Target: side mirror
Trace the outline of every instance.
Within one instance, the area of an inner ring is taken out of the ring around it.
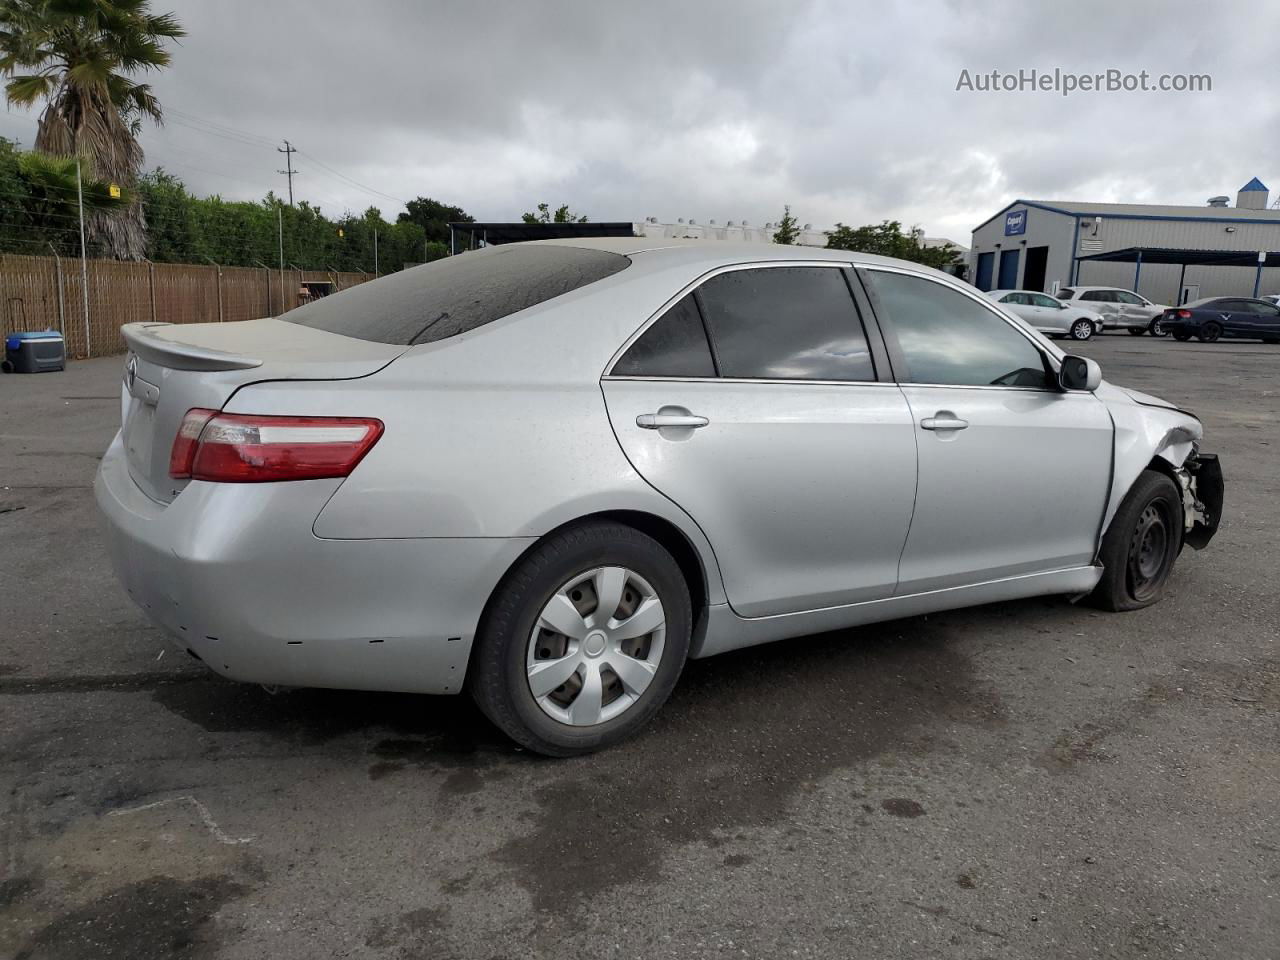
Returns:
[[[1082,357],[1069,355],[1062,358],[1059,374],[1059,384],[1063,390],[1082,390],[1092,392],[1097,390],[1101,383],[1102,375],[1100,367],[1096,361]]]

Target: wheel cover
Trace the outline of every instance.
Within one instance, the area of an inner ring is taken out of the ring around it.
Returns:
[[[573,726],[590,726],[611,721],[636,703],[651,683],[662,660],[666,629],[665,611],[656,590],[641,576],[628,568],[607,565],[578,574],[556,590],[542,609],[527,644],[526,667],[529,689],[540,709],[555,720]]]
[[[1134,601],[1144,601],[1150,599],[1159,592],[1172,565],[1171,547],[1174,541],[1171,523],[1172,513],[1166,500],[1159,498],[1149,503],[1139,517],[1130,541],[1126,575],[1128,590]]]
[[[1093,327],[1092,323],[1086,320],[1079,320],[1074,325],[1072,331],[1073,338],[1077,340],[1088,340],[1092,335],[1093,331]]]

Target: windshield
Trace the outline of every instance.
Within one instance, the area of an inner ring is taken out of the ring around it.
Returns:
[[[555,244],[511,244],[457,255],[396,273],[320,299],[281,315],[283,320],[345,336],[388,344],[411,345],[442,340],[474,329],[617,273],[631,264],[627,257],[610,252]]]

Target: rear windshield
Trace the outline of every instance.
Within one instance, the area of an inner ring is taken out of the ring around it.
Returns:
[[[398,345],[412,345],[442,340],[471,330],[612,275],[629,266],[630,259],[615,253],[570,246],[521,244],[499,246],[453,256],[387,276],[320,299],[281,315],[283,320],[353,338]]]

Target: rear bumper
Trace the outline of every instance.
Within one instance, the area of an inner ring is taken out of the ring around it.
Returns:
[[[311,524],[342,481],[320,480],[273,484],[221,484],[193,482],[168,506],[149,499],[131,479],[118,435],[101,462],[94,487],[114,571],[132,598],[156,624],[215,671],[232,679],[269,684],[449,694],[460,691],[479,615],[495,584],[532,540],[521,538],[430,538],[330,541],[314,536]]]

